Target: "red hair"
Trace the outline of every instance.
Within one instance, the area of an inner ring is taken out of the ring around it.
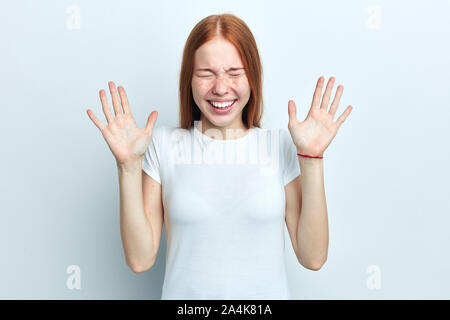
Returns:
[[[194,120],[200,120],[201,111],[195,103],[192,94],[192,85],[191,85],[194,69],[194,55],[197,49],[206,42],[216,37],[221,37],[231,42],[236,48],[243,63],[251,91],[249,100],[242,113],[242,119],[247,128],[260,127],[260,123],[263,110],[262,85],[262,66],[255,39],[249,28],[244,21],[232,14],[221,14],[217,15],[211,15],[203,19],[194,27],[189,36],[184,47],[179,82],[180,128],[188,129],[194,124]]]

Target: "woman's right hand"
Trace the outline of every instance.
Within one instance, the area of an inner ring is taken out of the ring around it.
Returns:
[[[87,113],[89,117],[101,132],[116,160],[118,165],[125,165],[141,161],[151,141],[154,125],[156,121],[158,113],[157,111],[152,111],[147,121],[146,127],[143,129],[138,128],[130,110],[129,105],[125,91],[123,87],[119,86],[118,90],[120,97],[120,101],[116,89],[114,82],[110,81],[108,83],[112,98],[113,108],[114,106],[115,118],[112,114],[107,99],[106,93],[103,89],[99,91],[100,98],[103,110],[108,123],[106,126],[99,121],[92,111],[88,108]]]

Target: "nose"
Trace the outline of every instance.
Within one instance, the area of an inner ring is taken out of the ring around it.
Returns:
[[[224,76],[218,76],[214,83],[213,92],[219,95],[223,95],[227,93],[228,91],[228,79]]]

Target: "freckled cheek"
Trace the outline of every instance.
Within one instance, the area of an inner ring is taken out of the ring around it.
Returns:
[[[211,88],[212,87],[210,83],[202,81],[197,81],[192,83],[193,89],[195,91],[200,95],[205,95]]]
[[[250,90],[249,88],[249,84],[246,78],[242,78],[240,79],[235,79],[233,80],[233,84],[232,86],[235,90],[240,96],[244,95],[246,91]]]
[[[203,82],[199,84],[199,88],[200,92],[205,93],[206,93],[210,90],[212,86],[211,84],[206,82]]]

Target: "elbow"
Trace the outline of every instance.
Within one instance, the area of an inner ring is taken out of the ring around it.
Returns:
[[[151,268],[152,267],[144,267],[130,266],[131,269],[134,273],[139,274],[144,272]]]
[[[325,263],[327,259],[328,258],[324,258],[324,259],[316,261],[312,263],[306,264],[301,263],[302,265],[303,266],[308,269],[314,271],[318,271],[322,268]]]
[[[318,271],[322,268],[323,264],[314,264],[312,265],[308,267],[306,267],[310,270],[314,271]]]
[[[153,260],[151,263],[143,264],[132,263],[128,263],[128,265],[133,272],[137,274],[143,273],[144,272],[148,270],[153,266],[154,262]]]

